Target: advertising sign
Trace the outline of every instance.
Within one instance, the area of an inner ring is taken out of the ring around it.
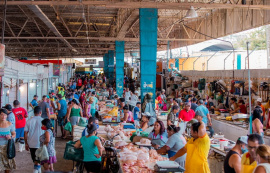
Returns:
[[[96,59],[85,59],[85,64],[96,64]]]
[[[60,74],[60,65],[58,64],[53,64],[53,76],[59,76]]]
[[[0,68],[4,68],[5,62],[5,46],[6,45],[0,44]]]

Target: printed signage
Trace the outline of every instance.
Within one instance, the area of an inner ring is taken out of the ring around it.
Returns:
[[[96,59],[85,59],[85,64],[96,64]]]

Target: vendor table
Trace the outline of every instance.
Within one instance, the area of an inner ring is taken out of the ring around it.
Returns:
[[[224,134],[225,139],[226,138],[233,141],[237,141],[237,140],[240,136],[244,136],[249,134],[248,129],[248,127],[238,126],[240,125],[231,124],[227,121],[223,120],[217,120],[213,118],[212,119],[212,126],[216,134],[217,133],[222,132],[220,133]],[[270,145],[270,136],[264,136],[264,140],[265,144]]]

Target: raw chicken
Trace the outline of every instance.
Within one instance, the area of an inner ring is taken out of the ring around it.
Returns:
[[[140,142],[141,144],[150,145],[151,143],[151,141],[150,140],[146,138],[142,138],[141,140],[140,138]]]

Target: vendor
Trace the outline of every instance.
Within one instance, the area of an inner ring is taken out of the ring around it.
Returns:
[[[167,123],[168,127],[170,125],[177,125],[178,123],[177,113],[179,112],[179,106],[175,105],[172,107],[172,108],[171,112],[168,114],[167,119]]]
[[[248,137],[246,136],[242,136],[237,140],[236,144],[227,154],[224,161],[224,173],[240,173],[241,171],[241,155],[247,152],[247,145]]]
[[[257,105],[261,107],[262,111],[262,119],[265,120],[265,108],[262,104],[262,100],[263,99],[259,98],[257,100]]]
[[[246,108],[244,100],[239,100],[238,105],[239,105],[240,113],[247,114],[247,108]]]
[[[131,110],[130,112],[128,106],[125,106],[123,107],[124,115],[122,119],[121,117],[121,121],[129,123],[134,123],[134,119]]]
[[[233,97],[233,98],[230,99],[230,115],[234,114],[235,113],[239,113],[240,108],[239,107],[237,103],[237,99]]]
[[[206,129],[204,124],[202,121],[195,123],[192,124],[191,133],[192,138],[191,138],[185,146],[181,149],[172,157],[169,159],[173,161],[182,156],[185,154],[187,154],[185,165],[185,173],[210,173],[210,171],[207,159],[210,148],[210,140],[208,134],[207,136]]]
[[[248,152],[244,153],[241,160],[241,173],[253,173],[254,169],[256,168],[257,164],[256,158],[257,158],[256,154],[256,150],[259,146],[259,145],[263,144],[263,141],[261,136],[257,134],[250,134],[248,137]]]
[[[150,133],[148,137],[151,141],[152,145],[155,149],[158,149],[164,146],[168,140],[168,135],[166,131],[165,132],[165,128],[163,122],[158,120],[158,121],[155,122],[154,126],[154,130]]]
[[[220,111],[220,109],[225,109],[225,105],[223,103],[221,99],[218,99],[218,105],[216,106],[212,106],[211,109],[214,109],[216,111]]]
[[[179,133],[180,129],[180,127],[176,127],[175,125],[169,125],[167,128],[167,130],[169,138],[167,142],[163,147],[156,151],[160,154],[167,153],[168,151],[168,157],[170,158],[176,154],[176,152],[183,148],[186,144],[186,141],[182,134]],[[179,166],[185,167],[186,154],[184,154],[184,155],[176,159],[175,161],[181,165]]]

